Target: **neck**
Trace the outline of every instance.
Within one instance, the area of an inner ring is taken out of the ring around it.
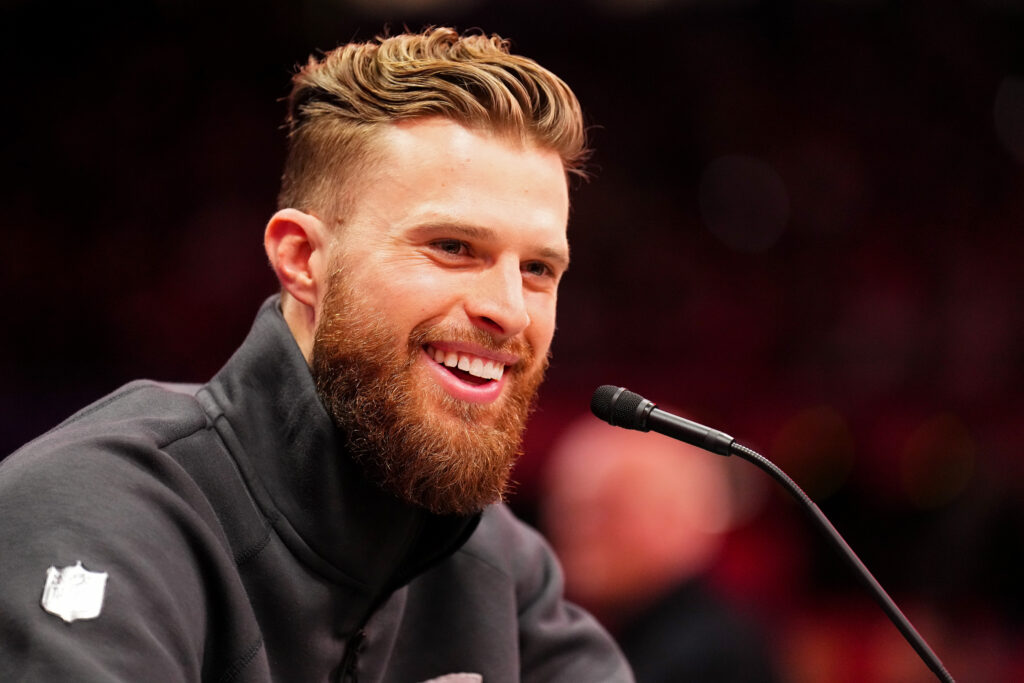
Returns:
[[[308,364],[311,360],[315,330],[315,312],[313,308],[297,300],[286,292],[281,293],[281,308],[283,316],[303,356]]]

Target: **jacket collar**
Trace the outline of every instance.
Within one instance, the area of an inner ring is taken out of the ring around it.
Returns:
[[[480,517],[440,516],[406,503],[369,483],[344,449],[344,436],[336,427],[318,397],[310,371],[282,315],[278,295],[265,300],[244,343],[207,387],[223,412],[225,422],[217,428],[234,436],[225,439],[260,509],[292,553],[315,570],[329,578],[375,592],[395,589],[453,552],[467,540]]]

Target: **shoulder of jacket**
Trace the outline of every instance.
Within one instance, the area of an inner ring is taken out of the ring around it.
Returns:
[[[523,572],[546,563],[552,553],[547,543],[538,531],[517,517],[507,505],[500,503],[488,507],[483,511],[480,524],[459,552],[468,554],[513,577],[521,576]]]
[[[83,408],[43,434],[24,445],[1,462],[5,465],[26,459],[37,459],[71,451],[81,453],[98,450],[116,450],[121,447],[159,450],[176,441],[186,438],[211,426],[209,418],[196,398],[201,385],[169,384],[140,380],[125,385]]]

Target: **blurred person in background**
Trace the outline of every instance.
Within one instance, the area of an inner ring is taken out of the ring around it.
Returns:
[[[630,661],[639,683],[673,683],[684,681],[766,683],[778,680],[767,643],[756,624],[715,594],[707,580],[735,513],[731,485],[722,458],[656,434],[613,428],[587,416],[576,421],[559,436],[544,468],[540,521],[564,566],[568,595],[596,615],[613,633]]]

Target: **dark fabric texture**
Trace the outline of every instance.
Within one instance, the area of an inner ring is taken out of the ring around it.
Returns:
[[[692,580],[681,585],[632,619],[619,634],[619,641],[634,670],[637,683],[676,683],[682,681],[697,683],[775,683],[779,680],[764,637],[754,622],[725,603],[701,580]]]
[[[345,453],[342,439],[315,394],[310,374],[273,297],[264,304],[246,341],[214,379],[202,387],[135,381],[87,408],[0,462],[0,681],[421,681],[456,672],[480,673],[485,681],[629,681],[633,679],[616,647],[591,617],[561,599],[561,572],[544,540],[499,504],[471,518],[437,516],[401,502],[367,483]],[[68,623],[42,609],[40,602],[47,570],[78,564],[109,575],[101,615]]]

